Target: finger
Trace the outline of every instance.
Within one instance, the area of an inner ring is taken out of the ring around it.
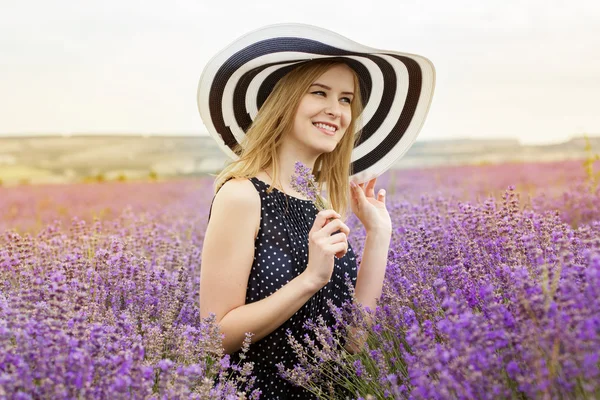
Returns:
[[[335,257],[339,259],[343,258],[345,255],[347,251],[346,249],[346,251],[342,251],[335,254]]]
[[[375,197],[374,194],[374,189],[376,182],[377,178],[374,178],[368,182],[367,185],[365,192],[366,196],[369,197]]]
[[[350,181],[350,191],[351,199],[353,203],[356,203],[357,199],[357,190],[358,186],[354,181]]]
[[[378,201],[383,202],[385,204],[386,197],[386,193],[385,189],[380,189],[378,193]]]
[[[360,204],[361,201],[363,201],[363,197],[365,196],[363,188],[364,184],[360,184],[353,187],[354,191],[353,195],[356,200],[356,202]]]
[[[344,231],[349,228],[340,220],[342,219],[336,219],[331,221],[320,230],[320,233],[324,236],[329,236],[338,231]]]
[[[329,241],[330,244],[334,244],[347,241],[347,237],[345,233],[340,233],[342,232],[330,236]]]
[[[344,257],[348,250],[347,248],[343,250],[335,254],[335,255],[338,259]]]
[[[329,236],[335,232],[339,230],[343,232],[348,235],[349,233],[349,227],[339,219],[335,219],[337,220],[332,221],[320,230],[325,236]]]
[[[332,218],[336,219],[342,216],[332,209],[326,209],[328,210],[323,210],[318,213],[316,217],[310,232],[316,232],[320,230],[327,224],[328,220]]]
[[[340,231],[344,233],[348,238],[350,231],[349,227],[345,224],[343,223],[340,229]]]
[[[332,245],[331,249],[334,253],[337,258],[341,258],[347,251],[348,247],[347,242],[341,242],[336,244]]]

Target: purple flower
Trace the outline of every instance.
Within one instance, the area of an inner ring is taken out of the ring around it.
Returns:
[[[391,189],[387,206],[396,226],[388,252],[383,290],[375,309],[368,313],[356,303],[332,307],[328,326],[315,317],[291,347],[298,360],[293,368],[279,364],[279,373],[302,387],[327,390],[334,381],[361,398],[563,398],[594,397],[600,388],[600,188],[594,174],[583,173],[578,162],[446,167],[439,169],[391,171],[379,179]],[[7,398],[114,398],[126,393],[131,398],[237,398],[239,392],[254,400],[261,392],[254,389],[250,363],[235,364],[220,348],[222,336],[212,318],[200,319],[198,297],[201,250],[212,193],[206,190],[213,182],[193,180],[155,184],[93,185],[0,188],[0,311],[0,387]],[[354,234],[350,237],[360,269],[366,234],[357,219],[350,215],[347,223]],[[352,326],[366,342],[356,355],[343,348]],[[354,295],[352,282],[342,289]],[[310,189],[308,178],[297,182]]]
[[[291,181],[291,186],[297,191],[310,199],[319,211],[329,208],[329,205],[327,201],[319,195],[319,191],[313,175],[311,169],[305,166],[299,161],[295,163],[295,172],[292,176]]]
[[[353,364],[353,366],[355,370],[355,372],[358,377],[362,377],[364,373],[364,368],[360,360],[356,360]]]

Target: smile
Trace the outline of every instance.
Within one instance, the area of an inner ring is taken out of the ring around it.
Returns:
[[[323,123],[318,122],[313,124],[316,127],[320,130],[329,135],[333,136],[337,130],[337,127]]]

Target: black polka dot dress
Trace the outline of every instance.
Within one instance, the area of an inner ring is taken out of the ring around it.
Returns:
[[[251,180],[261,197],[261,220],[258,235],[255,241],[254,259],[248,282],[246,296],[246,304],[261,300],[271,295],[304,271],[308,263],[308,235],[318,211],[312,202],[287,195],[276,189],[269,194],[267,192],[269,185],[254,176]],[[326,303],[329,298],[337,307],[350,298],[345,281],[345,273],[349,276],[353,286],[356,284],[357,271],[355,255],[349,243],[347,252],[342,259],[335,258],[334,270],[330,282],[314,295],[286,322],[266,337],[250,346],[246,360],[254,363],[253,375],[257,377],[255,387],[262,390],[261,399],[311,399],[315,398],[311,393],[287,381],[279,376],[276,364],[281,363],[287,368],[292,368],[296,361],[296,357],[287,340],[286,330],[291,330],[294,336],[301,342],[305,332],[302,324],[308,319],[316,320],[320,314],[329,326],[334,325],[334,320]],[[232,362],[239,363],[239,352],[232,354]]]

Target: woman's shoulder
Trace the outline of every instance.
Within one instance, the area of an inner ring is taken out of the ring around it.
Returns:
[[[248,178],[231,178],[221,186],[214,198],[211,213],[215,216],[211,219],[216,219],[218,224],[237,226],[241,224],[251,224],[254,228],[255,238],[258,231],[260,222],[261,204],[260,196],[253,184]]]
[[[260,197],[258,192],[252,181],[247,178],[229,178],[219,189],[213,201],[221,203],[227,203],[236,206],[249,206],[260,205]]]

